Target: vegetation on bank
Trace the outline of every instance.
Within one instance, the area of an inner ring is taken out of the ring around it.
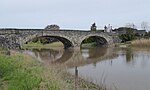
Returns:
[[[74,83],[75,85],[74,76],[70,75],[71,74],[66,73],[65,69],[61,69],[63,68],[59,65],[59,68],[56,64],[55,66],[51,65],[46,65],[37,61],[33,58],[27,55],[25,55],[18,53],[15,52],[15,54],[8,56],[0,54],[0,90],[74,90],[75,88]],[[79,89],[77,90],[107,90],[103,87],[100,87],[94,84],[89,82],[89,83],[82,79],[77,79],[79,80],[77,89],[78,87]]]
[[[1,51],[6,51],[6,49],[5,48],[1,48],[0,46],[0,51],[3,52]]]
[[[131,41],[131,46],[142,47],[150,47],[150,39],[141,39],[137,40]]]
[[[42,68],[40,63],[37,62],[31,58],[27,56],[24,56],[20,54],[16,54],[11,56],[0,55],[0,86],[1,90],[34,90],[32,89],[38,90],[36,89],[43,90],[60,90],[61,87],[59,82],[52,77],[54,77],[52,73],[46,73],[50,76],[48,76],[44,74],[45,72],[43,68]]]
[[[49,47],[63,47],[63,43],[59,42],[55,42],[47,44],[38,43],[30,42],[28,44],[24,44],[23,47],[46,47],[44,48]]]
[[[126,42],[134,40],[138,38],[139,37],[140,37],[137,33],[133,33],[135,32],[135,29],[133,28],[118,28],[121,29],[125,29],[126,31],[126,33],[124,34],[119,35],[119,37],[123,43]]]
[[[145,47],[149,47],[150,45],[150,38],[149,40],[150,36],[150,32],[146,32],[144,35],[140,35],[137,33],[135,33],[136,29],[132,28],[119,28],[122,29],[126,30],[126,33],[124,34],[119,35],[120,40],[121,38],[122,43],[121,43],[115,46],[128,47],[126,46],[137,47],[138,46],[139,47],[140,46]]]
[[[146,39],[142,38],[143,39],[139,39],[130,41],[123,43],[116,43],[115,46],[118,47],[139,47],[146,48],[144,47],[148,48],[146,47],[150,48],[150,39]]]
[[[84,43],[80,46],[83,47],[89,47],[87,48],[92,47],[96,47],[97,46],[96,42],[92,42],[88,43]]]
[[[44,44],[40,42],[28,42],[27,44],[23,44],[23,47],[29,47],[40,48],[44,48],[57,47],[63,47],[64,46],[62,42],[58,41],[60,42],[56,41],[58,42],[53,42],[45,44]],[[96,42],[94,38],[89,38],[85,39],[82,43],[82,47],[90,47],[97,46]]]

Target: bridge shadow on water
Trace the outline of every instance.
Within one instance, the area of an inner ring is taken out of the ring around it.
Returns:
[[[76,49],[72,48],[68,49],[27,49],[23,51],[25,53],[30,55],[35,58],[41,62],[46,63],[57,64],[61,64],[65,65],[69,68],[72,68],[78,66],[82,66],[90,64],[96,64],[96,63],[104,60],[110,58],[114,58],[117,56],[112,52],[114,51],[113,48],[109,48],[103,47],[104,48],[97,47],[93,47],[95,48],[88,48]]]
[[[97,47],[93,48],[89,48],[73,49],[44,49],[36,50],[38,49],[26,50],[23,52],[26,53],[36,58],[40,61],[44,63],[58,64],[67,66],[68,68],[68,72],[72,74],[74,77],[73,76],[75,87],[74,85],[75,89],[73,90],[78,90],[78,87],[80,82],[80,77],[88,81],[89,80],[90,81],[88,77],[91,77],[91,81],[99,85],[103,79],[105,74],[108,77],[106,81],[106,84],[109,88],[109,86],[114,85],[114,80],[116,84],[119,83],[118,87],[119,87],[124,90],[128,90],[127,88],[133,85],[135,85],[136,86],[132,89],[135,90],[143,90],[140,88],[144,88],[144,90],[147,90],[145,86],[146,84],[149,89],[149,87],[145,81],[149,83],[148,77],[149,79],[149,57],[150,49],[148,48],[116,48],[110,47],[112,48],[102,47]],[[136,80],[139,80],[140,82],[131,83]],[[139,78],[134,78],[135,76]],[[143,78],[144,75],[146,78]],[[141,74],[142,71],[143,76]],[[121,85],[125,85],[125,87],[123,86]],[[113,89],[111,90],[115,90],[117,89]],[[142,82],[140,81],[144,81],[145,82]],[[137,84],[140,83],[140,85]],[[133,71],[134,68],[134,73]],[[139,71],[140,68],[140,73]],[[122,73],[125,72],[127,73]],[[134,84],[136,83],[137,85]]]

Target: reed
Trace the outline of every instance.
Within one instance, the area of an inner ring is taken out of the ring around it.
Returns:
[[[131,46],[146,47],[150,47],[150,39],[141,39],[139,40],[135,40],[131,42]]]

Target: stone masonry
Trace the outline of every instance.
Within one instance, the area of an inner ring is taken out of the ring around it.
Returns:
[[[34,38],[39,37],[53,37],[57,39],[63,43],[64,44],[64,48],[75,47],[80,47],[81,44],[83,40],[89,37],[98,37],[98,42],[102,44],[109,45],[113,44],[114,43],[113,39],[114,40],[112,36],[107,33],[105,33],[98,31],[87,31],[71,30],[54,30],[38,29],[0,29],[0,40],[1,44],[0,45],[1,47],[5,47],[10,49],[14,49],[21,48],[24,43],[28,42]]]

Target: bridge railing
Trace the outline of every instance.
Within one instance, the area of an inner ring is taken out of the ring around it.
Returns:
[[[1,30],[0,28],[0,32],[1,36],[3,34],[17,34],[24,33],[37,32],[48,32],[46,31],[51,32],[49,31],[56,32],[67,32],[65,31],[70,32],[85,32],[98,33],[104,33],[103,30],[94,31],[86,30],[75,30],[67,29],[53,30],[39,29],[23,29],[9,28],[2,28]]]

